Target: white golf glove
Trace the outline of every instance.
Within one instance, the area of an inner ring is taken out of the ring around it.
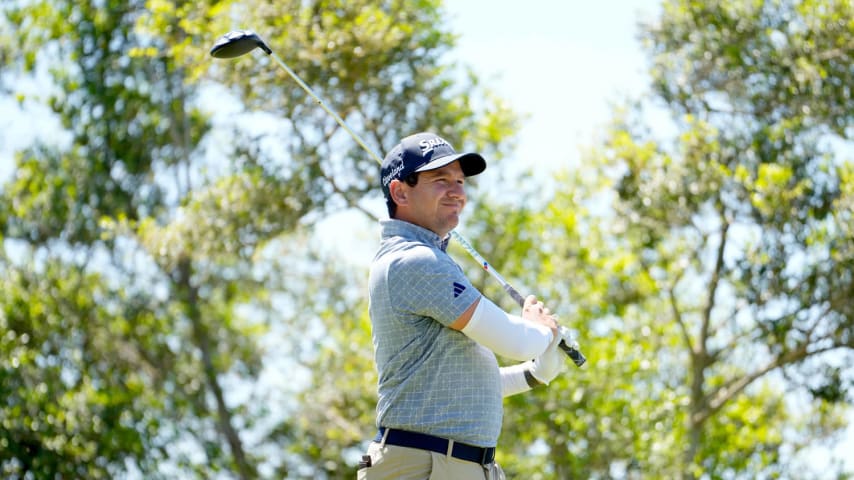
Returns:
[[[564,335],[557,335],[545,351],[538,357],[533,360],[530,372],[537,380],[543,384],[548,385],[563,369],[565,363],[564,354],[558,346]]]

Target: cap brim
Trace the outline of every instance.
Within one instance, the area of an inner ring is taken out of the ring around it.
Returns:
[[[480,155],[476,153],[460,153],[441,157],[426,164],[415,170],[416,172],[420,172],[438,169],[443,167],[459,159],[461,168],[465,176],[474,176],[484,171],[486,167],[485,159]]]

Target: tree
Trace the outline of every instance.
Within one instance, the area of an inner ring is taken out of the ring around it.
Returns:
[[[508,258],[509,265],[546,265],[541,276],[524,280],[529,285],[554,285],[553,274],[569,275],[571,286],[557,286],[541,294],[559,303],[573,302],[568,317],[579,325],[591,362],[586,371],[570,373],[507,420],[504,433],[524,439],[509,465],[531,465],[518,459],[539,441],[547,444],[548,460],[538,471],[556,478],[606,478],[633,470],[650,477],[717,478],[775,477],[796,471],[799,478],[825,476],[797,462],[798,452],[829,440],[846,425],[843,414],[851,404],[852,312],[851,172],[852,102],[853,11],[850,2],[665,1],[659,21],[644,28],[643,38],[652,59],[653,92],[647,103],[663,106],[672,114],[674,135],[667,137],[646,119],[641,104],[618,111],[602,143],[585,154],[585,171],[566,176],[555,198],[525,221],[523,230],[538,240],[536,249],[490,252],[493,258]],[[515,426],[536,414],[542,421],[532,435]],[[826,467],[843,476],[839,464]],[[485,215],[507,215],[499,210]]]
[[[82,476],[105,479],[132,470],[147,476],[207,477],[221,473],[244,478],[299,471],[334,472],[310,451],[300,451],[301,439],[285,434],[304,428],[298,417],[274,418],[271,404],[257,401],[260,387],[265,333],[299,321],[328,320],[330,310],[344,314],[345,325],[364,316],[340,306],[300,312],[278,303],[298,290],[315,299],[339,284],[320,282],[311,292],[300,289],[287,272],[325,260],[303,259],[291,243],[305,237],[324,214],[358,204],[374,188],[377,165],[264,57],[213,64],[206,51],[235,22],[252,25],[277,52],[289,52],[288,63],[381,152],[405,131],[438,129],[455,141],[498,150],[498,140],[512,125],[512,115],[488,98],[476,108],[478,80],[442,63],[442,54],[453,45],[453,36],[439,28],[440,2],[70,2],[59,0],[3,4],[2,11],[13,32],[0,38],[3,91],[20,96],[14,85],[47,71],[50,81],[38,94],[20,101],[46,104],[66,128],[68,144],[37,144],[17,154],[14,175],[3,185],[0,212],[5,253],[0,262],[4,283],[0,321],[3,430],[0,469],[10,477]],[[238,105],[236,113],[219,125],[201,99],[209,91]],[[290,449],[297,457],[264,458],[262,452]],[[271,255],[283,255],[276,270],[270,268]],[[445,125],[467,134],[449,136]],[[286,404],[297,392],[282,392]]]
[[[172,58],[146,59],[132,52],[146,41],[135,32],[134,25],[144,5],[140,2],[37,2],[4,6],[23,48],[10,55],[10,66],[17,66],[21,75],[51,67],[53,83],[43,98],[64,125],[71,139],[69,149],[40,144],[18,154],[18,167],[3,192],[4,237],[22,242],[26,261],[9,263],[6,268],[38,271],[58,262],[67,275],[98,280],[108,275],[112,285],[78,291],[83,300],[52,315],[47,325],[34,313],[47,308],[36,303],[43,297],[33,296],[31,310],[6,310],[13,332],[44,326],[61,335],[36,336],[20,354],[38,365],[57,365],[63,375],[44,377],[51,370],[31,369],[22,383],[48,386],[35,394],[45,410],[32,411],[33,421],[27,417],[11,441],[30,439],[39,455],[29,459],[14,449],[5,450],[2,465],[8,475],[50,476],[64,472],[59,466],[88,465],[86,472],[70,470],[72,476],[111,476],[129,464],[146,473],[157,472],[157,462],[169,458],[180,464],[181,454],[164,448],[187,437],[210,446],[208,468],[236,468],[245,478],[253,471],[235,438],[233,420],[225,405],[218,373],[234,369],[257,369],[258,358],[230,310],[244,299],[233,291],[236,279],[208,283],[204,294],[198,279],[206,273],[192,263],[180,244],[170,251],[145,252],[137,246],[156,219],[165,219],[173,206],[165,193],[170,187],[156,177],[157,169],[189,172],[194,147],[208,129],[206,118],[189,101],[193,93]],[[131,407],[123,413],[94,418],[109,424],[95,430],[137,430],[136,442],[118,445],[109,435],[75,450],[77,423],[86,419],[69,416],[53,437],[39,433],[40,417],[62,408],[64,396],[75,398],[80,412],[98,413],[100,404],[119,400],[124,385],[128,399],[112,408]],[[231,461],[218,453],[216,430],[231,441]],[[113,223],[139,226],[139,236],[114,234],[109,227]],[[45,298],[65,306],[66,289],[52,289]],[[99,304],[103,322],[88,322],[90,303]],[[171,193],[186,196],[192,186],[179,180]],[[213,344],[230,354],[214,359]],[[11,402],[7,415],[21,407]],[[103,346],[121,347],[117,352]]]

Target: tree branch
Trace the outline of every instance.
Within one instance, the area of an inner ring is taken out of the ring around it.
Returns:
[[[809,342],[804,342],[799,348],[785,352],[758,369],[748,374],[731,380],[724,385],[714,390],[706,396],[708,408],[701,412],[698,412],[692,420],[695,425],[703,422],[720,410],[723,406],[755,381],[773,370],[789,365],[797,363],[811,356],[817,355],[841,348],[850,348],[849,345],[837,343],[816,350],[808,351]]]
[[[683,318],[678,305],[678,300],[675,293],[675,285],[678,284],[682,276],[683,272],[679,272],[673,284],[667,287],[667,291],[669,303],[674,320],[678,326],[684,342],[692,353],[692,355],[696,353],[688,328]]]
[[[699,341],[703,346],[703,350],[705,350],[705,343],[709,335],[709,331],[711,322],[711,314],[715,304],[715,297],[720,281],[720,274],[724,266],[724,255],[728,237],[727,235],[730,224],[722,213],[721,218],[722,224],[720,232],[720,242],[718,247],[715,266],[713,268],[709,284],[709,289],[705,307],[702,314],[702,322]]]

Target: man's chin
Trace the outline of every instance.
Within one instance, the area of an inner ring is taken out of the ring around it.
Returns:
[[[449,217],[447,223],[446,221],[446,225],[448,232],[449,232],[457,227],[459,223],[459,215],[456,215]]]

